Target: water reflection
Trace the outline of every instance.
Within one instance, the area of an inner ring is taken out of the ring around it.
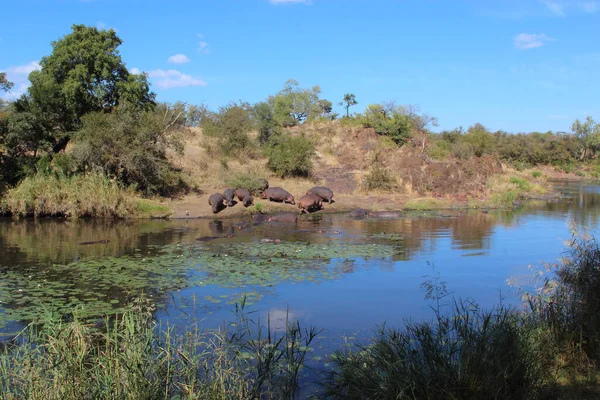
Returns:
[[[118,306],[124,303],[130,294],[142,290],[155,296],[156,301],[163,304],[190,303],[191,296],[204,302],[204,309],[212,312],[225,308],[228,298],[250,291],[268,308],[281,310],[281,300],[296,308],[293,312],[305,317],[323,315],[318,322],[327,324],[339,317],[340,313],[328,314],[323,310],[343,306],[362,311],[360,319],[349,310],[346,317],[371,325],[389,317],[390,309],[415,311],[414,300],[423,298],[418,288],[427,261],[435,262],[446,278],[457,288],[470,295],[498,289],[511,274],[525,274],[528,263],[557,259],[557,240],[569,234],[565,222],[572,219],[577,225],[596,229],[600,212],[600,187],[582,183],[562,182],[557,185],[566,196],[559,201],[547,203],[531,203],[512,211],[467,211],[423,215],[409,214],[404,218],[392,220],[353,220],[344,215],[324,215],[318,218],[302,219],[296,224],[257,222],[251,219],[243,220],[112,221],[94,220],[0,220],[0,271],[4,278],[0,284],[0,319],[9,319],[8,313],[27,308],[33,294],[38,302],[59,298],[63,310],[92,302]],[[20,314],[23,319],[36,317],[27,311]],[[85,246],[79,243],[98,241],[104,242]],[[281,245],[267,240],[281,239]]]

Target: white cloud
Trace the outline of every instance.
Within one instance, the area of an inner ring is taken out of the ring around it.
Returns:
[[[514,38],[514,44],[517,49],[524,50],[531,49],[543,46],[545,42],[555,40],[544,34],[533,34],[521,33]]]
[[[32,62],[22,65],[9,67],[5,69],[0,69],[0,71],[6,72],[8,80],[14,83],[13,89],[7,93],[3,93],[0,97],[6,100],[13,100],[19,97],[24,93],[25,93],[30,83],[27,78],[31,72],[41,69],[38,61],[30,61]]]
[[[311,0],[269,0],[270,3],[274,5],[287,4],[304,4],[309,5],[311,4]]]
[[[96,24],[96,28],[100,30],[109,30],[111,29],[115,31],[115,32],[119,32],[118,31],[116,28],[108,26],[107,24],[101,21],[97,21]]]
[[[149,71],[148,76],[154,80],[157,87],[164,89],[168,89],[182,87],[204,86],[208,85],[205,81],[197,77],[192,77],[191,75],[185,74],[177,70],[171,69],[167,70],[157,69],[158,70]]]
[[[177,54],[169,57],[168,60],[169,63],[178,64],[184,64],[190,62],[189,58],[184,54]]]
[[[137,74],[135,75],[143,73],[141,70],[135,67],[133,67],[132,69],[131,67],[130,73],[133,74]]]
[[[209,48],[209,44],[205,41],[204,40],[204,35],[199,33],[197,36],[200,39],[198,43],[198,51],[208,54],[210,52]]]
[[[598,1],[582,1],[578,3],[580,9],[585,12],[588,13],[596,13],[600,8]]]
[[[582,12],[590,14],[595,13],[600,9],[600,3],[596,0],[577,0],[579,1],[571,0],[538,0],[547,7],[549,11],[558,16],[563,17],[567,15],[567,11],[570,9],[578,10]]]

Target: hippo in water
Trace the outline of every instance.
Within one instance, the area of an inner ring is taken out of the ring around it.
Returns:
[[[231,207],[234,206],[234,201],[235,193],[234,189],[228,188],[223,193],[224,198],[227,204],[227,206]]]
[[[307,212],[311,212],[319,210],[322,208],[322,199],[318,196],[314,194],[308,194],[301,197],[298,201],[298,207],[301,213]]]
[[[235,194],[245,207],[246,207],[250,206],[253,202],[254,199],[250,192],[246,189],[242,188],[239,188],[235,190]]]
[[[332,190],[326,187],[313,187],[307,191],[307,195],[309,194],[313,194],[319,197],[324,201],[331,203],[333,198],[334,194]]]
[[[279,213],[269,217],[267,221],[272,222],[297,222],[298,217],[296,213],[289,212],[285,212],[283,213]]]
[[[401,213],[396,211],[383,211],[381,212],[369,212],[368,215],[369,217],[380,218],[397,218],[401,217]]]
[[[358,219],[359,218],[365,218],[368,214],[369,213],[368,210],[360,208],[356,208],[358,209],[355,209],[348,214],[349,217]]]
[[[220,193],[217,193],[213,194],[209,197],[208,204],[212,206],[212,211],[213,213],[217,213],[221,211],[221,210],[225,208],[225,206],[223,203],[225,200],[224,196]]]
[[[270,201],[282,202],[287,203],[294,205],[295,203],[294,197],[290,193],[283,189],[279,187],[272,187],[274,188],[269,188],[264,191],[261,196],[262,199],[266,199]]]

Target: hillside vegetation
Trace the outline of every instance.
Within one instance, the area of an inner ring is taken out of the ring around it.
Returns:
[[[256,178],[267,178],[275,186],[283,186],[297,195],[316,183],[329,186],[339,195],[353,196],[352,204],[366,204],[361,198],[373,195],[372,205],[387,197],[391,199],[386,207],[401,208],[410,199],[427,198],[427,204],[459,204],[473,206],[510,206],[519,199],[544,194],[544,178],[555,171],[599,178],[600,170],[595,154],[600,144],[600,126],[591,118],[573,123],[572,133],[524,133],[490,132],[481,124],[433,134],[437,121],[414,106],[402,106],[392,101],[366,105],[359,113],[359,99],[352,93],[345,93],[340,104],[346,113],[341,118],[334,110],[332,101],[322,98],[320,86],[304,88],[294,79],[287,80],[280,91],[255,104],[236,102],[211,110],[202,105],[157,103],[145,74],[133,74],[126,67],[118,51],[122,41],[114,32],[75,24],[71,33],[54,42],[52,53],[40,61],[41,70],[30,73],[29,90],[13,103],[0,105],[0,212],[13,215],[132,216],[138,207],[121,207],[116,211],[94,211],[115,208],[110,204],[97,204],[89,210],[78,209],[81,199],[65,206],[65,197],[51,193],[76,178],[75,190],[85,191],[101,176],[124,198],[132,195],[156,199],[180,199],[191,193],[197,197],[232,186],[246,186]],[[31,185],[32,180],[47,181],[47,185]],[[66,197],[80,199],[90,194],[84,193]],[[7,80],[0,89],[6,91],[12,87]],[[502,178],[495,177],[508,171],[510,176]]]

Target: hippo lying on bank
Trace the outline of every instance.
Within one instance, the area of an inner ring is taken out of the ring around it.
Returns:
[[[234,206],[234,201],[235,193],[234,189],[228,188],[223,193],[224,198],[226,202],[227,206],[231,207]]]
[[[322,209],[322,198],[314,194],[308,194],[301,197],[298,202],[298,207],[301,213],[307,213],[317,211]]]
[[[365,218],[368,214],[369,213],[368,210],[360,208],[356,208],[358,209],[355,209],[348,214],[349,217],[354,218]]]
[[[239,188],[235,190],[235,195],[242,203],[245,207],[246,207],[250,206],[253,202],[254,199],[250,192],[246,189],[242,188]]]
[[[401,217],[401,213],[397,211],[383,211],[381,212],[369,212],[368,215],[369,217],[378,218],[397,218]]]
[[[313,187],[307,191],[307,195],[309,194],[313,194],[317,196],[323,200],[324,201],[328,201],[326,202],[330,203],[334,200],[333,199],[334,194],[332,190],[326,187]]]
[[[286,213],[279,213],[269,217],[266,221],[273,222],[297,222],[298,217],[296,213],[288,212],[284,212]]]
[[[219,212],[226,207],[223,203],[224,203],[225,199],[223,195],[220,193],[216,193],[214,194],[213,194],[209,197],[208,204],[212,206],[212,211],[213,213],[217,213]]]
[[[282,202],[287,203],[294,205],[295,201],[294,197],[287,191],[279,187],[274,187],[272,188],[268,188],[262,193],[261,198],[266,199],[270,201]]]

